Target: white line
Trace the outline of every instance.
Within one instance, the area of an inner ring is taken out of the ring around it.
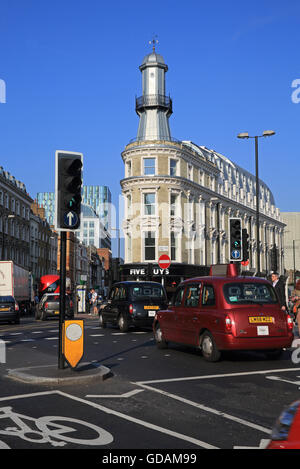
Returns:
[[[144,385],[138,383],[134,383],[140,385],[145,389],[156,392],[163,395],[179,401],[183,403],[197,408],[206,412],[208,412],[224,418],[238,423],[260,431],[266,433],[270,436],[270,429],[263,427],[228,414],[197,403],[192,401],[170,393]]]
[[[136,382],[135,384],[139,384],[141,385],[145,384],[166,383],[185,381],[192,380],[199,380],[230,377],[247,376],[261,374],[276,373],[280,372],[299,371],[300,368],[289,368],[287,369],[277,369],[265,370],[249,372],[244,372],[224,374],[197,376],[178,378],[164,379],[156,380],[152,380]]]
[[[202,441],[186,435],[178,433],[173,431],[150,423],[121,413],[105,407],[90,401],[87,401],[81,398],[74,396],[68,394],[58,390],[57,392],[58,394],[88,405],[93,407],[106,413],[116,416],[145,427],[176,438],[186,441],[200,447],[207,449],[219,449],[214,446]]]
[[[92,397],[95,398],[127,398],[131,397],[136,394],[145,391],[142,389],[136,389],[126,393],[118,395],[109,394],[105,395],[87,395],[85,396],[90,398]]]
[[[17,399],[32,397],[39,396],[47,395],[51,394],[55,394],[58,392],[54,390],[55,391],[43,391],[34,393],[18,395],[2,397],[1,396],[0,401],[12,400]]]
[[[104,334],[90,334],[90,337],[104,337]]]
[[[43,338],[46,340],[58,340],[58,337],[46,337],[48,338]]]

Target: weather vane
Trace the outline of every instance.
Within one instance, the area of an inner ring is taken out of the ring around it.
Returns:
[[[154,35],[153,39],[150,41],[149,40],[149,44],[152,44],[153,48],[153,52],[155,52],[155,45],[159,43],[160,42],[156,39],[157,37],[157,35]]]

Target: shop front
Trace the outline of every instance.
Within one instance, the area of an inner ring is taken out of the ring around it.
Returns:
[[[209,267],[203,266],[178,263],[172,263],[168,269],[161,269],[158,264],[152,263],[136,263],[134,264],[124,264],[120,266],[121,272],[121,281],[153,281],[158,282],[164,285],[166,289],[169,298],[171,297],[179,283],[186,279],[201,276],[209,275]]]

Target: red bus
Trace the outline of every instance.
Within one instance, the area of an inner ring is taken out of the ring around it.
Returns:
[[[40,278],[39,289],[39,298],[40,300],[44,293],[59,293],[60,289],[60,277],[57,275],[49,274],[51,275],[45,275]]]

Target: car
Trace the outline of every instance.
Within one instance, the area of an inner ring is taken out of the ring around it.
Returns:
[[[13,296],[0,296],[0,320],[3,321],[14,322],[12,323],[19,324],[20,322],[20,311],[19,306],[17,302]]]
[[[196,347],[200,349],[204,358],[208,361],[218,361],[223,351],[252,350],[264,351],[271,358],[279,357],[283,349],[291,346],[293,339],[293,321],[291,316],[282,311],[274,289],[269,281],[262,278],[241,276],[237,276],[235,269],[228,268],[225,275],[212,275],[184,280],[178,287],[174,295],[172,303],[166,310],[158,311],[153,322],[153,329],[156,343],[159,348],[166,348],[169,342],[174,342]]]
[[[166,309],[168,302],[166,292],[162,284],[156,282],[140,281],[125,281],[114,284],[109,293],[107,304],[103,308],[99,310],[99,324],[102,328],[106,327],[107,323],[111,323],[118,326],[121,332],[127,332],[131,326],[138,327],[149,327],[151,328],[155,314],[161,309]]]
[[[285,408],[280,415],[276,422],[271,434],[271,438],[266,445],[265,449],[300,449],[300,400],[297,400]]]
[[[60,301],[60,293],[45,293],[42,297],[39,303],[36,308],[35,319],[44,321],[49,317],[59,317]],[[66,294],[66,308],[65,312],[66,318],[71,319],[74,317],[73,304],[72,299],[71,301],[70,295]]]

